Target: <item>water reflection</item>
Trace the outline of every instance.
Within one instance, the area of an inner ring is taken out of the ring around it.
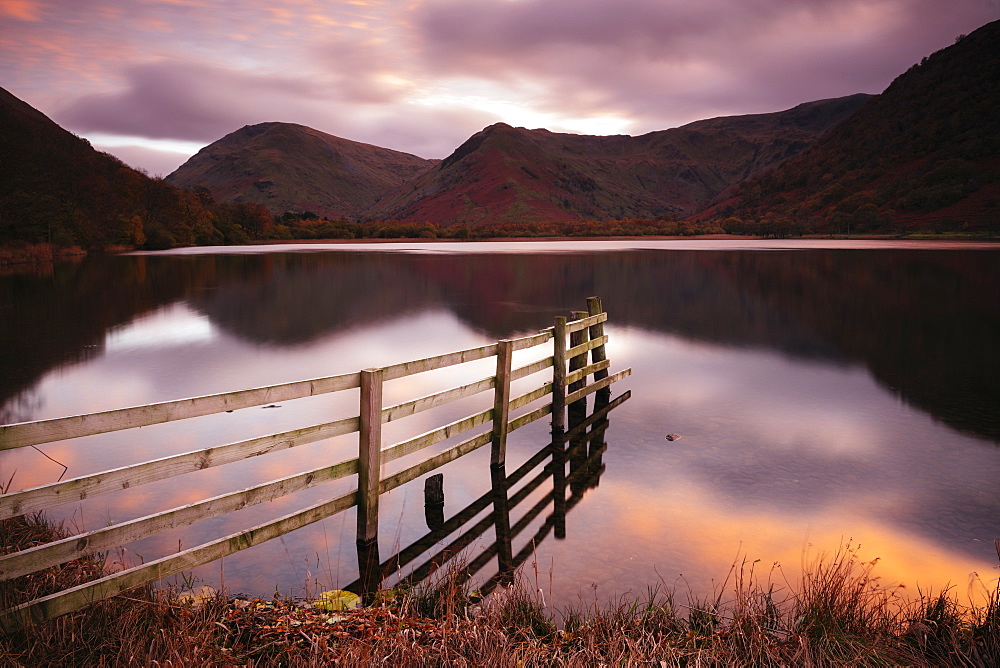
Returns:
[[[551,313],[569,308],[591,294],[601,294],[617,322],[725,346],[758,347],[837,365],[862,364],[891,392],[954,426],[998,441],[1000,421],[994,408],[1000,398],[1000,348],[1000,266],[989,251],[903,251],[697,252],[645,251],[575,254],[402,254],[337,252],[207,256],[101,258],[56,269],[53,277],[11,276],[0,278],[0,302],[11,315],[0,329],[0,343],[6,371],[0,383],[0,405],[4,405],[52,368],[101,354],[110,330],[181,299],[213,327],[256,346],[278,347],[309,345],[331,335],[430,310],[447,309],[490,340],[547,326]]]
[[[380,563],[377,544],[358,544],[358,561],[361,566],[361,576],[345,588],[360,594],[370,595],[396,574],[395,583],[411,585],[425,581],[461,553],[463,560],[446,571],[458,583],[468,582],[495,558],[498,572],[483,581],[479,588],[485,595],[500,584],[510,584],[516,572],[535,552],[537,548],[553,530],[557,539],[566,539],[566,516],[580,501],[588,490],[596,488],[604,471],[603,456],[608,447],[605,437],[609,424],[609,413],[631,397],[628,391],[611,401],[607,393],[598,393],[592,414],[586,415],[585,401],[579,403],[569,422],[569,430],[533,455],[508,476],[500,465],[491,467],[491,489],[446,520],[440,517],[436,493],[432,495],[433,501],[425,510],[429,532]],[[443,541],[492,505],[493,511],[444,545]],[[551,506],[549,514],[530,538],[520,534]],[[486,548],[469,551],[491,528],[495,541]],[[526,502],[535,491],[549,483],[553,489],[528,506]],[[417,567],[408,567],[422,556],[425,560]],[[511,512],[521,516],[511,523]],[[514,540],[523,546],[515,551]],[[566,470],[567,461],[571,464],[568,476]],[[571,492],[567,499],[567,485]]]
[[[177,347],[185,345],[210,343],[216,336],[216,331],[210,319],[191,311],[185,304],[176,304],[149,315],[140,317],[123,326],[112,328],[107,334],[104,341],[104,350],[108,355],[140,349]]]
[[[882,557],[887,579],[937,586],[964,581],[970,571],[994,574],[993,540],[1000,535],[1000,448],[1000,347],[1000,268],[995,251],[682,251],[653,249],[568,254],[403,254],[361,252],[112,257],[53,267],[52,273],[0,276],[0,415],[5,422],[35,419],[224,391],[343,372],[466,348],[548,326],[553,316],[600,294],[611,316],[609,354],[616,368],[632,367],[633,400],[619,410],[607,435],[612,446],[601,459],[600,494],[585,494],[564,514],[557,493],[520,529],[522,538],[545,529],[554,537],[536,544],[533,559],[552,568],[553,588],[571,597],[592,582],[603,592],[644,591],[648,584],[681,574],[702,592],[724,573],[740,546],[753,557],[795,566],[810,542],[827,550],[849,537],[863,543],[866,555]],[[343,406],[325,402],[245,413],[243,423],[225,416],[46,446],[46,453],[70,466],[70,476],[335,418],[355,406],[348,397]],[[183,486],[150,484],[139,494],[117,494],[104,506],[67,507],[65,515],[92,526],[137,516],[343,458],[355,446],[348,439],[192,475]],[[354,544],[342,518],[225,561],[225,580],[258,595],[298,588],[321,554],[330,583],[356,579]],[[391,493],[382,545],[410,545],[426,532],[419,491]],[[483,461],[449,468],[445,521],[490,491]],[[62,470],[40,453],[0,452],[0,478],[19,488],[54,480]],[[528,427],[510,444],[511,461],[529,461],[547,436]],[[235,521],[244,527],[295,508],[295,499],[249,508]],[[195,543],[189,535],[171,535],[133,548],[148,558]],[[567,489],[567,504],[582,487],[569,454],[564,482],[553,469],[548,480]],[[536,507],[547,493],[534,488],[511,512]],[[221,536],[229,527],[219,520],[203,530]],[[198,575],[217,582],[220,568],[209,567]],[[526,548],[514,540],[511,561]],[[408,396],[435,388],[405,388]],[[430,428],[415,416],[414,431]]]

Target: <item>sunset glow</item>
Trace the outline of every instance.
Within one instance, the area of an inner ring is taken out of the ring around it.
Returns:
[[[470,135],[495,122],[587,134],[641,134],[715,116],[778,111],[805,101],[883,90],[892,79],[922,57],[1000,15],[994,4],[971,0],[943,4],[924,0],[859,0],[805,3],[771,0],[748,3],[723,0],[697,4],[655,0],[526,0],[486,3],[463,0],[384,0],[376,2],[323,3],[307,0],[286,3],[161,0],[138,3],[81,3],[64,0],[0,0],[0,64],[5,75],[1,85],[94,144],[153,174],[167,174],[199,148],[244,125],[268,121],[296,122],[339,136],[432,158],[444,158]]]

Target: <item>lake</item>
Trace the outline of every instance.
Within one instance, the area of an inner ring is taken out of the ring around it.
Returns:
[[[531,552],[524,573],[556,604],[638,594],[657,584],[703,595],[724,579],[734,561],[760,562],[757,569],[794,582],[802,563],[851,542],[865,559],[878,559],[883,582],[937,590],[950,583],[962,595],[998,577],[994,540],[1000,532],[1000,247],[988,244],[852,241],[634,241],[305,245],[191,249],[104,257],[0,274],[0,423],[36,420],[337,374],[449,352],[535,332],[599,294],[608,312],[610,370],[633,369],[613,390],[633,395],[608,415],[607,449],[586,484],[578,485],[560,538],[551,529],[551,479],[527,495],[520,508],[537,509],[514,539],[513,551]],[[0,479],[13,490],[344,416],[357,402],[357,391],[289,403],[0,453]],[[194,571],[200,581],[257,596],[347,585],[357,576],[353,510]],[[51,516],[86,530],[137,517],[356,455],[356,438],[343,437],[59,507]],[[343,480],[126,546],[113,560],[146,561],[294,510],[349,488]],[[385,495],[380,536],[383,557],[427,533],[420,480]],[[447,518],[490,489],[487,447],[443,468]],[[385,426],[386,443],[433,428],[470,411],[458,404]],[[547,419],[511,434],[508,472],[533,456],[548,443]],[[464,379],[447,373],[408,384],[409,396],[457,384]],[[470,546],[469,560],[494,540],[489,530]],[[472,379],[491,374],[490,364],[472,371]]]

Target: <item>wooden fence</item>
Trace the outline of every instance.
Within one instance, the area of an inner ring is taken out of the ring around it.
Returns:
[[[553,441],[563,443],[568,405],[572,424],[582,423],[588,395],[596,392],[600,403],[607,405],[611,384],[631,374],[630,368],[609,375],[603,327],[607,317],[598,297],[590,297],[587,312],[573,312],[572,319],[557,317],[553,326],[529,336],[429,358],[354,373],[82,415],[0,426],[0,451],[219,413],[360,387],[360,410],[357,416],[158,459],[0,496],[0,521],[103,494],[355,432],[359,433],[358,457],[161,512],[0,556],[0,580],[10,580],[98,553],[147,537],[343,478],[357,475],[357,489],[239,532],[1,611],[0,627],[7,629],[47,620],[120,593],[211,562],[357,506],[357,542],[362,592],[378,586],[383,574],[377,543],[379,496],[489,443],[493,488],[504,487],[507,434],[551,413]],[[401,378],[495,356],[496,374],[474,382],[383,408],[382,384]],[[490,390],[494,391],[494,406],[388,447],[382,447],[381,425]],[[380,466],[489,423],[490,428],[381,480]],[[552,342],[554,354],[518,368],[512,368],[512,353]],[[511,383],[552,367],[552,380],[516,397],[510,397]],[[511,413],[548,398],[548,402],[514,418]]]
[[[604,471],[603,455],[607,448],[605,433],[609,425],[608,413],[632,396],[629,390],[614,399],[599,394],[593,412],[576,423],[563,435],[558,435],[509,475],[503,475],[494,467],[490,490],[455,513],[446,521],[435,518],[433,510],[425,506],[429,532],[381,563],[376,573],[366,573],[344,588],[357,593],[365,593],[365,579],[382,581],[397,573],[467,524],[492,504],[493,510],[432,554],[399,581],[412,584],[426,580],[460,553],[466,558],[445,571],[459,582],[468,580],[496,557],[498,571],[478,588],[485,595],[499,583],[511,582],[516,569],[530,557],[536,546],[554,530],[557,539],[566,538],[566,515],[580,502],[587,491],[597,486]],[[520,549],[514,551],[514,539],[550,506],[551,510],[534,534],[523,540]],[[512,523],[511,517],[517,508],[547,482],[551,480],[551,490],[539,498]],[[465,553],[492,526],[495,533],[495,541],[481,550]],[[515,492],[514,487],[527,478]]]

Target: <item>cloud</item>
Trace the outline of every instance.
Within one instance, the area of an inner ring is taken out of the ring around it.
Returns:
[[[144,170],[151,176],[165,176],[173,172],[190,157],[190,153],[183,153],[153,149],[141,146],[127,145],[106,146],[95,143],[93,148],[112,154],[127,164],[135,168]]]
[[[143,137],[197,140],[214,140],[253,119],[257,122],[271,119],[270,114],[278,111],[287,99],[316,99],[317,93],[305,80],[260,75],[232,69],[197,64],[161,61],[129,68],[125,73],[127,85],[123,92],[93,94],[78,99],[57,115],[57,120],[84,131],[116,133]]]
[[[262,1],[151,0],[140,3],[81,3],[71,0],[0,0],[0,21],[17,29],[0,30],[0,66],[6,75],[4,85],[76,133],[211,142],[246,124],[275,120],[300,123],[336,135],[429,157],[444,157],[471,134],[496,121],[560,131],[640,134],[713,116],[776,111],[806,101],[861,92],[878,92],[915,61],[997,16],[997,0],[803,0],[511,0],[486,3],[469,0],[386,0],[347,3],[289,2],[277,7]]]
[[[0,14],[21,21],[37,21],[41,20],[41,8],[38,2],[31,0],[0,0]]]
[[[102,133],[154,139],[188,140],[209,143],[245,125],[277,120],[298,123],[353,140],[375,144],[428,157],[444,157],[470,135],[500,118],[474,109],[437,108],[393,97],[381,102],[378,92],[357,86],[346,90],[337,81],[262,75],[202,64],[166,61],[132,67],[125,72],[126,86],[121,92],[88,95],[78,99],[54,116],[58,122],[80,133]],[[359,99],[365,100],[363,114],[358,111]],[[122,157],[122,152],[116,148],[107,150]],[[131,158],[140,157],[140,152],[130,151]],[[146,166],[154,174],[157,168]]]
[[[671,119],[685,122],[720,114],[775,111],[806,101],[861,92],[879,92],[897,75],[922,56],[947,45],[966,26],[977,26],[996,17],[996,8],[978,0],[960,0],[945,7],[929,0],[815,0],[795,3],[778,0],[707,0],[697,3],[657,0],[526,0],[485,5],[461,0],[428,0],[416,16],[429,66],[442,76],[474,76],[508,84],[526,79],[544,83],[545,93],[532,101],[536,107],[549,110],[573,108],[579,113],[612,113],[628,116],[645,129],[663,129]]]

